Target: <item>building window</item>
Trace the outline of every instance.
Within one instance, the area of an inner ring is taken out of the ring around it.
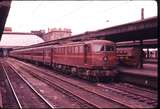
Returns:
[[[79,46],[79,53],[83,53],[83,46]]]

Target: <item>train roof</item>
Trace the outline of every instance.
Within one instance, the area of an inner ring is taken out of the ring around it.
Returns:
[[[49,45],[34,47],[30,46],[16,49],[12,50],[15,51],[20,51],[23,50],[21,51],[25,50],[38,49],[43,48],[47,48],[59,46],[59,47],[62,46],[60,47],[69,46],[77,45],[90,44],[114,44],[114,42],[106,40],[88,40],[90,41],[86,41],[72,42],[64,44]]]
[[[107,40],[92,40],[88,41],[85,41],[85,43],[108,43],[109,44],[114,43],[114,42]]]
[[[114,42],[106,40],[88,40],[90,41],[86,41],[72,42],[64,44],[58,44],[61,45],[66,45],[79,44],[85,44],[98,43],[110,43],[108,44],[114,43]]]

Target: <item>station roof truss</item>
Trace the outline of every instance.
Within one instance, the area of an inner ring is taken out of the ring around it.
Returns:
[[[115,26],[107,28],[94,31],[88,32],[83,33],[85,34],[78,35],[74,37],[72,37],[68,40],[76,41],[77,40],[96,39],[103,39],[110,40],[116,42],[125,41],[136,40],[153,39],[157,38],[158,28],[157,29],[158,21],[156,16],[154,17],[148,18],[143,20],[139,20],[137,21]]]

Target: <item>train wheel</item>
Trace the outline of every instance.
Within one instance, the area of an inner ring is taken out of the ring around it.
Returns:
[[[64,65],[62,65],[62,72],[65,73],[66,73],[66,66]]]
[[[66,66],[66,72],[67,74],[71,74],[71,67],[70,66]]]
[[[90,76],[88,74],[86,77],[87,80],[90,80]]]
[[[114,82],[114,78],[112,76],[111,78],[111,82]]]
[[[90,78],[89,81],[93,82],[97,82],[97,81],[96,77],[92,76],[88,77]]]
[[[100,77],[99,80],[101,82],[105,82],[105,77]]]
[[[96,82],[100,82],[100,78],[96,76]]]
[[[38,66],[39,65],[37,61],[35,61],[35,65]]]
[[[81,68],[79,68],[77,72],[77,76],[80,78],[83,78],[82,74],[86,72],[85,69]]]
[[[55,66],[56,65],[52,64],[52,69],[55,70]]]

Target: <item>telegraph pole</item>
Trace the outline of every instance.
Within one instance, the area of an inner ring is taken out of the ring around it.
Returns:
[[[143,62],[144,58],[143,51],[143,41],[144,40],[140,39],[140,68],[143,68]],[[141,8],[141,20],[144,20],[144,8]]]
[[[144,8],[141,8],[141,20],[144,20]]]

